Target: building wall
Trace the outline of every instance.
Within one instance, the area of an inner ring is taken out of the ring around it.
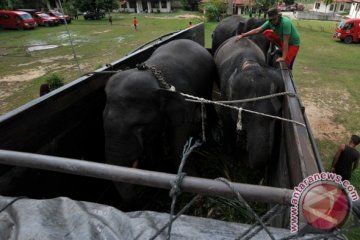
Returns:
[[[333,3],[326,6],[323,1],[317,1],[319,2],[315,2],[313,7],[313,11],[326,13],[331,12],[341,13],[345,12],[349,12],[351,5],[351,3]]]
[[[295,16],[297,19],[301,19],[320,20],[339,21],[343,18],[342,17],[332,12],[328,13],[317,12],[311,11],[298,11],[296,13],[295,11]]]
[[[360,18],[360,2],[353,2],[350,9],[349,16],[351,18]]]
[[[128,1],[126,4],[126,9],[122,8],[120,9],[121,11],[130,12],[135,12],[139,13],[146,12],[159,12],[164,13],[171,12],[171,1],[169,0],[160,0],[155,2],[139,0],[134,0],[132,1]]]

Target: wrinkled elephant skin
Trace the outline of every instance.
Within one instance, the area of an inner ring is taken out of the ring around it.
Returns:
[[[120,72],[110,78],[106,86],[107,103],[103,114],[105,135],[105,148],[107,163],[129,167],[136,165],[144,169],[165,171],[169,169],[177,169],[185,142],[191,136],[197,137],[201,130],[201,115],[200,104],[187,102],[179,92],[189,94],[203,98],[211,99],[213,83],[217,75],[215,63],[211,55],[204,47],[193,41],[184,39],[172,41],[158,48],[145,63],[148,66],[154,66],[167,83],[171,84],[176,88],[176,92],[169,91],[161,88],[158,80],[151,70],[132,69]],[[124,187],[125,184],[118,184],[117,188],[124,199],[132,200],[128,185]],[[166,154],[175,161],[168,162],[164,161]]]
[[[220,77],[220,87],[223,100],[236,100],[259,97],[284,91],[283,90],[283,84],[280,72],[266,65],[264,54],[258,46],[249,39],[245,38],[236,42],[234,37],[228,40],[219,48],[215,57],[215,61],[217,65]],[[249,167],[256,169],[263,168],[269,161],[272,155],[274,140],[274,119],[265,117],[250,113],[242,112],[242,130],[244,134],[241,135],[246,137],[245,142],[247,146],[239,146],[236,144],[237,134],[236,126],[238,119],[238,112],[234,110],[224,109],[221,114],[224,130],[224,149],[229,154],[235,155],[236,149],[241,148],[246,149],[249,158],[245,159]],[[252,102],[238,103],[233,105],[254,111],[268,114],[278,116],[280,115],[281,105],[281,100],[278,97],[270,99]],[[239,155],[235,158],[242,158]]]

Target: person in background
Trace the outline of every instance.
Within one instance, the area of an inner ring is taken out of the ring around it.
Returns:
[[[188,26],[188,28],[192,27],[192,21],[189,21]]]
[[[137,31],[137,29],[138,21],[136,17],[134,17],[133,20],[133,25],[135,30]]]
[[[339,146],[338,150],[335,155],[333,162],[331,166],[331,172],[334,172],[339,175],[342,176],[342,180],[348,180],[350,179],[352,174],[357,167],[359,162],[359,153],[355,148],[360,142],[360,137],[356,135],[352,135],[348,145],[342,144]]]
[[[112,25],[112,16],[110,14],[108,20],[111,25]]]
[[[279,13],[277,8],[272,8],[267,11],[268,16],[268,20],[261,26],[244,33],[242,33],[236,37],[236,41],[240,40],[241,38],[261,33],[270,41],[277,45],[282,51],[282,56],[276,59],[277,62],[284,61],[287,65],[291,71],[295,59],[299,50],[300,42],[300,37],[296,29],[289,18],[283,17]]]

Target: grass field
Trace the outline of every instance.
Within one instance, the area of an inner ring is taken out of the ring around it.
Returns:
[[[0,115],[37,97],[40,84],[44,82],[47,75],[56,72],[64,76],[67,82],[71,81],[84,74],[119,59],[127,53],[139,46],[166,33],[186,28],[188,22],[191,21],[195,24],[204,20],[198,13],[178,12],[171,14],[156,14],[136,15],[139,21],[139,31],[135,31],[131,26],[133,14],[113,14],[113,25],[110,25],[106,19],[95,21],[74,20],[69,26],[80,68],[74,59],[72,50],[65,26],[61,26],[49,28],[40,28],[28,31],[0,31]],[[301,48],[295,63],[293,73],[298,92],[304,105],[311,124],[325,169],[329,169],[333,157],[339,144],[348,142],[349,138],[352,133],[360,134],[360,108],[358,104],[358,96],[360,96],[360,69],[357,61],[360,57],[360,44],[345,44],[332,39],[332,34],[336,26],[336,22],[329,22],[294,20],[301,37]],[[205,23],[206,47],[211,47],[211,34],[217,23],[210,23]],[[29,52],[28,47],[36,45],[55,45],[59,47],[47,50]],[[360,169],[357,169],[351,181],[357,189],[360,189]],[[349,237],[356,240],[360,234],[355,233]]]

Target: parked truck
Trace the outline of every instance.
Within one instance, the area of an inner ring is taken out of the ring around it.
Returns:
[[[353,42],[359,42],[360,38],[360,18],[351,18],[353,19],[342,20],[338,25],[333,36],[333,38],[335,38],[339,39],[344,42],[344,43],[349,44]]]

